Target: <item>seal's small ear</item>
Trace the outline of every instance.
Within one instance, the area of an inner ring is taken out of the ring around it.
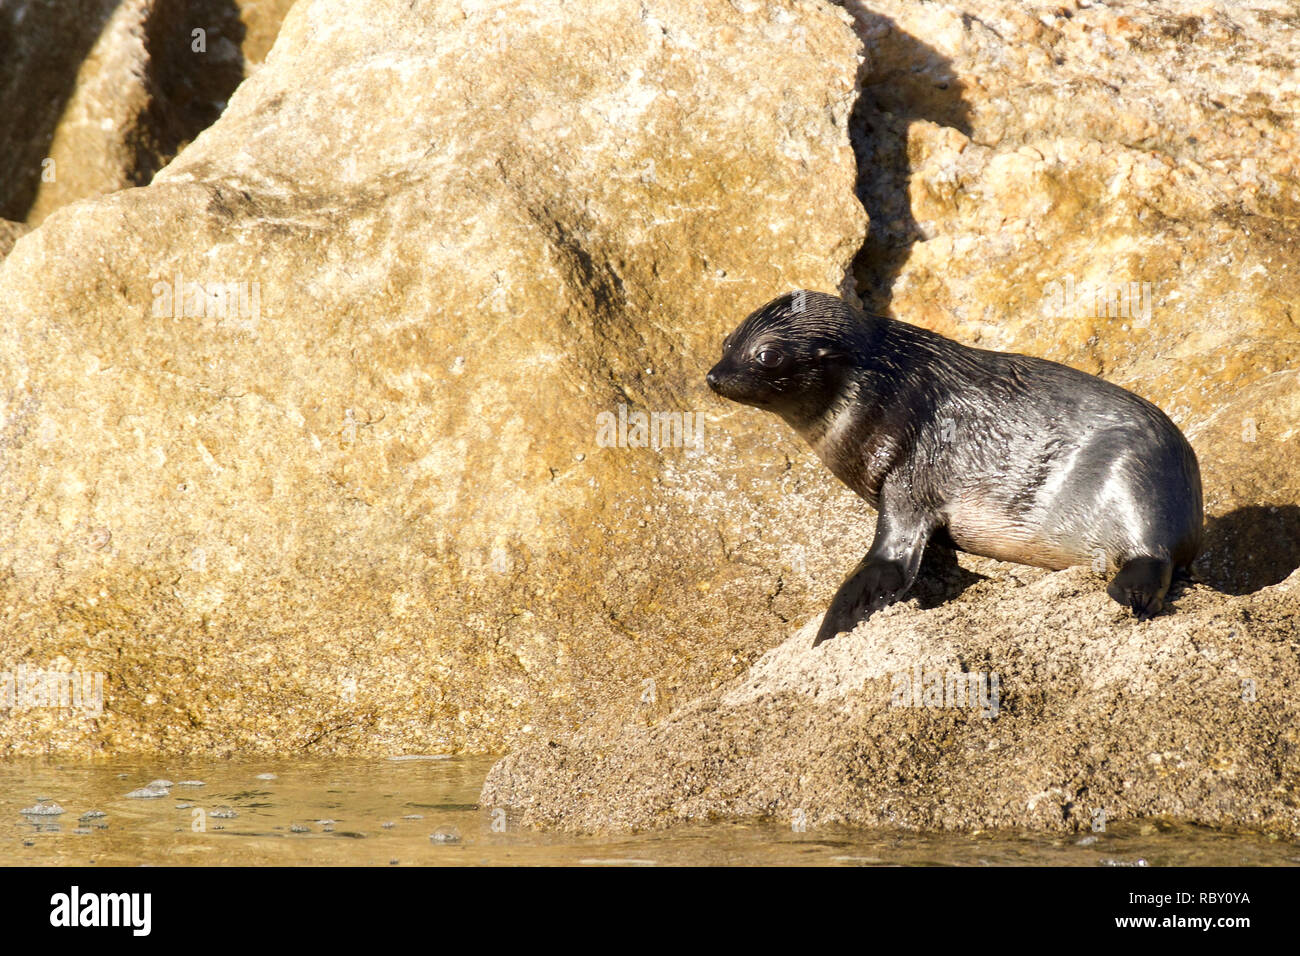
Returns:
[[[817,359],[822,359],[831,358],[838,359],[843,357],[843,353],[838,350],[829,347],[825,347],[817,350],[815,354]]]

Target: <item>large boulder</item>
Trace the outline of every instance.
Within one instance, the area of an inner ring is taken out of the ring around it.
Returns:
[[[811,1],[749,5],[612,0],[588,5],[315,1],[293,7],[265,64],[236,91],[223,115],[149,185],[59,209],[0,265],[0,581],[0,660],[105,674],[103,715],[22,709],[5,720],[0,748],[12,751],[380,752],[481,750],[508,747],[542,721],[573,723],[599,705],[638,707],[646,680],[694,694],[731,675],[782,634],[781,608],[803,591],[781,585],[781,557],[839,492],[807,462],[789,467],[790,438],[713,400],[701,381],[727,329],[752,306],[792,287],[841,288],[866,228],[848,132],[860,46],[845,12]],[[640,442],[639,414],[678,415],[685,431]]]
[[[859,189],[873,222],[856,267],[872,301],[902,317],[981,347],[1025,352],[1065,362],[1135,389],[1166,409],[1178,424],[1192,424],[1256,380],[1300,362],[1300,270],[1295,261],[1295,219],[1300,206],[1300,133],[1290,119],[1300,107],[1300,29],[1282,4],[1249,9],[1221,4],[943,2],[919,4],[898,0],[852,1],[869,58],[854,130],[864,173]]]

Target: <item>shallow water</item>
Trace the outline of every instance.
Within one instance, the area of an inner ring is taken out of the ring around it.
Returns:
[[[387,760],[127,763],[64,763],[29,761],[0,762],[0,865],[300,865],[670,865],[693,864],[898,865],[1292,865],[1300,863],[1300,845],[1255,835],[1149,822],[1113,824],[1106,833],[1063,835],[998,832],[955,835],[838,828],[798,831],[774,824],[719,824],[684,826],[669,831],[616,837],[580,837],[529,831],[506,815],[476,803],[491,758],[396,758]],[[126,797],[160,779],[171,782],[164,796]],[[63,813],[23,813],[57,804]]]

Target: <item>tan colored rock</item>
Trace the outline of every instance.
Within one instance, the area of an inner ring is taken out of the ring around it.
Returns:
[[[746,675],[655,720],[593,719],[574,735],[531,742],[493,767],[480,798],[483,807],[509,809],[521,825],[593,832],[652,828],[722,818],[756,818],[812,828],[834,824],[933,829],[1024,828],[1077,831],[1141,817],[1175,818],[1211,826],[1245,826],[1295,838],[1300,832],[1299,710],[1291,690],[1300,673],[1293,642],[1300,605],[1300,570],[1282,583],[1247,596],[1229,597],[1200,585],[1179,592],[1177,614],[1137,623],[1102,591],[1103,580],[1086,569],[1048,572],[962,558],[964,570],[947,581],[947,589],[885,609],[850,633],[813,649],[815,618],[758,661]]]
[[[238,89],[223,115],[150,185],[56,211],[0,265],[0,503],[0,660],[60,661],[105,675],[106,711],[95,720],[31,711],[7,719],[0,748],[29,751],[414,752],[501,749],[544,722],[571,724],[598,706],[636,708],[703,689],[741,669],[813,579],[782,582],[780,566],[802,527],[819,525],[830,483],[807,462],[788,468],[779,431],[713,400],[701,381],[727,329],[754,304],[795,286],[835,289],[866,230],[847,131],[859,45],[843,12],[806,0],[749,6],[613,0],[591,5],[316,2],[295,5],[265,66]],[[703,418],[703,448],[601,447],[597,427],[622,407]],[[769,480],[791,491],[774,509]]]
[[[1232,594],[1247,593],[1283,580],[1300,564],[1300,468],[1296,468],[1296,450],[1300,437],[1300,370],[1284,370],[1260,379],[1189,430],[1189,437],[1198,452],[1207,489],[1208,545],[1197,567],[1200,574],[1220,588]]]
[[[898,0],[866,4],[850,1],[869,55],[859,118],[863,194],[874,227],[857,266],[864,296],[878,308],[981,347],[1024,352],[1065,362],[1132,388],[1165,408],[1179,425],[1188,426],[1252,383],[1300,362],[1300,269],[1294,256],[1300,177],[1294,118],[1300,110],[1300,32],[1287,4],[1161,3],[914,3]]]
[[[0,131],[0,153],[8,160],[0,184],[0,216],[39,223],[55,209],[70,202],[145,183],[222,110],[231,92],[263,59],[292,0],[246,0],[239,4],[206,0],[61,0],[57,3],[18,0],[0,11],[0,107],[7,119]]]

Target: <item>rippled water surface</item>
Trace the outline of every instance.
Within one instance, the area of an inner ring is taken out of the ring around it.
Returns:
[[[530,831],[502,813],[476,803],[491,758],[393,758],[388,760],[129,763],[76,764],[24,761],[0,763],[0,864],[9,865],[224,865],[670,865],[693,864],[904,865],[1294,865],[1300,862],[1300,845],[1253,835],[1155,823],[1120,823],[1099,834],[1050,836],[1010,832],[932,835],[836,828],[799,831],[774,824],[716,824],[681,827],[665,832],[613,837],[579,837]],[[127,797],[138,790],[159,795]]]

